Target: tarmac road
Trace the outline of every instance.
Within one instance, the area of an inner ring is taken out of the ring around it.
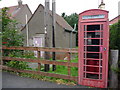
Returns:
[[[3,72],[2,75],[2,88],[88,88],[85,86],[78,85],[74,86],[62,85],[56,83],[44,81],[34,79],[23,77],[18,76],[13,74],[11,74],[7,72]]]

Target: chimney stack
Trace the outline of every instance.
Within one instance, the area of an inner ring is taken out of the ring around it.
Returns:
[[[50,0],[45,0],[45,9],[46,7],[49,11],[50,7]]]
[[[52,0],[52,16],[53,22],[53,26],[55,26],[55,21],[56,23],[55,19],[56,9],[56,4],[55,0]]]
[[[101,9],[103,9],[104,11],[105,7],[105,2],[104,4],[103,0],[101,0],[101,3],[98,8]]]
[[[22,0],[18,0],[18,7],[21,7],[22,5]]]

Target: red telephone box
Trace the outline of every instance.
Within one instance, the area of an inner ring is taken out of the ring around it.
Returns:
[[[94,87],[107,88],[108,78],[108,61],[109,43],[109,24],[108,15],[108,11],[103,10],[99,9],[92,9],[83,12],[79,14],[78,34],[79,50],[79,78],[78,83],[81,85],[91,86]]]

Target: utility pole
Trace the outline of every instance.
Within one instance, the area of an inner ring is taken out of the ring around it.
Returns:
[[[48,34],[49,26],[48,28],[49,24],[48,26],[49,22],[49,0],[45,0],[45,4],[44,13],[44,22],[45,36],[45,47],[49,47],[48,42]],[[49,71],[49,64],[45,64],[45,66],[44,67],[46,72]],[[47,52],[45,52],[45,59],[48,60],[49,60],[49,53]]]
[[[55,16],[56,12],[56,4],[55,0],[52,0],[52,45],[54,49],[55,47],[55,36],[56,24],[55,26],[56,22]],[[55,60],[56,59],[55,54],[55,52],[53,52],[52,55],[52,59]],[[56,70],[56,66],[54,64],[52,70],[55,71]]]

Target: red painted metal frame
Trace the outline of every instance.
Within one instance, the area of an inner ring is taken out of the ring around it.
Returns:
[[[78,84],[83,85],[90,86],[94,87],[107,88],[108,78],[108,60],[109,44],[109,24],[108,15],[108,11],[103,10],[99,9],[92,9],[90,10],[85,11],[81,13],[80,13],[79,17],[78,28],[78,43],[79,47],[78,51],[79,55],[78,54],[79,60],[78,66],[79,68],[78,73],[79,75]],[[84,45],[84,32],[103,32],[103,38],[85,38],[88,39],[101,39],[99,40],[103,39],[103,45]],[[84,65],[84,59],[85,61],[84,54],[85,52],[88,53],[98,53],[98,54],[102,53],[102,59],[87,58],[86,60],[98,60],[99,62],[99,66],[93,65]],[[99,79],[93,79],[84,77],[84,66],[95,67],[99,67],[99,72],[90,72],[90,71],[86,73],[99,74]],[[102,25],[103,23],[103,30],[101,31],[84,31],[84,25]],[[84,46],[99,46],[100,50],[100,52],[93,52],[84,51]],[[84,19],[83,21],[82,16],[91,15],[101,15],[99,14],[104,14],[105,16],[105,18],[101,19],[103,18],[97,19]],[[100,64],[100,60],[102,63],[102,73],[100,72],[100,68],[101,68]],[[102,74],[102,80],[101,78],[100,80],[100,75]],[[106,48],[106,51],[103,50],[103,48]]]

